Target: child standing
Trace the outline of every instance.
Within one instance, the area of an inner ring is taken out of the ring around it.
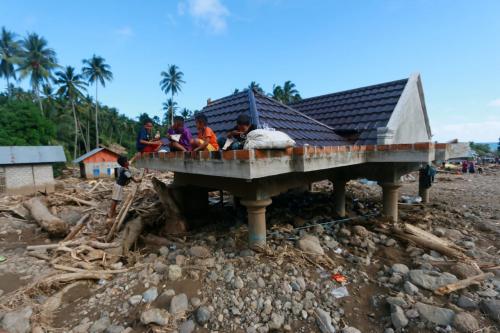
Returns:
[[[116,216],[116,208],[119,202],[123,201],[123,187],[129,184],[131,180],[137,183],[141,182],[141,179],[134,178],[129,168],[129,163],[127,157],[121,155],[116,162],[121,166],[118,170],[116,181],[113,188],[112,195],[112,201],[109,213],[107,217],[112,218]]]
[[[214,132],[211,128],[207,126],[208,124],[208,119],[204,114],[200,113],[195,116],[195,121],[198,132],[197,135],[197,139],[191,140],[191,144],[193,148],[193,151],[201,151],[205,150],[212,151],[218,151],[219,147],[216,136]]]

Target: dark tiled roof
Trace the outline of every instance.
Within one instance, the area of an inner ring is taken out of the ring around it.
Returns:
[[[293,108],[333,128],[340,134],[351,132],[356,132],[358,137],[356,144],[374,144],[377,140],[377,128],[386,126],[399,99],[408,80],[404,79],[376,85],[304,99],[299,102],[289,105]]]
[[[286,133],[296,141],[297,145],[302,145],[306,144],[320,146],[342,145],[349,144],[345,140],[334,132],[333,129],[322,123],[289,107],[278,102],[271,98],[251,90],[243,91],[212,102],[200,111],[208,117],[209,125],[218,136],[223,135],[234,127],[238,115],[244,113],[248,114],[254,121],[258,127],[267,126]],[[194,135],[197,131],[193,119],[189,119],[186,123]]]

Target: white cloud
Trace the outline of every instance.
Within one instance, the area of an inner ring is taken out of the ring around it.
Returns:
[[[131,27],[127,26],[125,26],[115,30],[115,33],[120,36],[125,37],[132,37],[134,34],[134,32]]]
[[[189,14],[193,17],[203,25],[209,28],[211,32],[216,33],[220,33],[225,31],[227,27],[226,19],[230,14],[229,10],[218,0],[189,0]],[[184,11],[179,11],[180,6],[178,9],[179,13]]]
[[[492,120],[481,122],[473,122],[456,124],[442,125],[438,125],[433,127],[434,140],[441,142],[445,142],[449,140],[457,138],[461,141],[488,142],[496,142],[500,136],[500,119],[496,120]]]
[[[500,98],[498,99],[492,100],[489,104],[488,102],[488,106],[493,107],[500,107]]]

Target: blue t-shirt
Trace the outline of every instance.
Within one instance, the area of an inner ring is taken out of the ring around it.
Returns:
[[[151,139],[150,135],[147,130],[143,127],[138,134],[136,142],[136,147],[137,151],[141,152],[146,146],[146,145],[141,143],[140,141],[143,140],[150,141]]]

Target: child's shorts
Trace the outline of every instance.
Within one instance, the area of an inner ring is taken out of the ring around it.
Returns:
[[[213,145],[209,143],[206,148],[206,150],[210,151],[210,152],[214,151],[218,151],[217,150]],[[204,140],[200,139],[198,139],[200,145],[204,144],[205,142]]]
[[[112,195],[112,200],[117,201],[122,201],[123,199],[123,186],[119,185],[116,183],[115,183],[113,188]]]

